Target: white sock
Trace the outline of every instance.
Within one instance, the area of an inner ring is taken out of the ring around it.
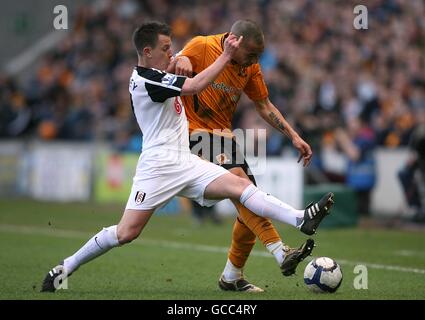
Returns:
[[[283,249],[283,245],[282,241],[278,241],[278,242],[271,243],[266,245],[267,250],[272,254],[273,254],[279,266],[281,265],[284,260],[285,256],[285,253]]]
[[[229,259],[228,259],[225,267],[223,273],[224,279],[228,281],[234,281],[241,278],[243,273],[242,270],[243,272],[242,268],[238,268],[233,265]]]
[[[119,245],[117,234],[117,226],[115,225],[107,228],[103,228],[101,231],[94,236],[82,247],[75,253],[69,257],[64,260],[64,268],[67,274],[71,273],[77,269],[82,265],[105,253],[110,250],[110,249]]]
[[[276,220],[299,228],[303,221],[304,214],[304,210],[298,210],[287,204],[281,201],[269,194],[267,194],[251,184],[243,192],[240,198],[240,202],[247,208],[256,214],[260,216]]]

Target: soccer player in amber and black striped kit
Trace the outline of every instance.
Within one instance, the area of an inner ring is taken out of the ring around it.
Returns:
[[[255,178],[250,172],[244,156],[240,154],[239,147],[231,133],[231,123],[240,97],[243,92],[253,101],[260,116],[276,129],[290,139],[298,151],[305,167],[308,165],[312,156],[311,148],[293,129],[273,104],[268,98],[268,91],[262,75],[258,60],[264,48],[264,37],[260,28],[255,22],[248,20],[239,20],[233,24],[230,32],[239,36],[243,36],[244,40],[231,61],[213,83],[200,93],[196,95],[182,97],[189,123],[189,130],[191,134],[191,150],[199,154],[197,146],[204,139],[209,139],[210,150],[207,150],[208,160],[220,165],[236,175],[251,180],[255,185]],[[263,290],[244,279],[242,270],[258,236],[269,251],[274,255],[285,276],[295,273],[296,264],[289,273],[284,264],[285,256],[295,251],[283,244],[278,232],[268,219],[254,214],[237,200],[232,200],[239,213],[234,225],[231,244],[226,265],[218,285],[224,290],[259,292]],[[200,73],[217,59],[222,52],[224,42],[230,33],[195,37],[187,43],[183,49],[176,57],[175,65],[169,66],[178,74],[189,76]],[[332,194],[326,194],[318,204],[332,203]],[[308,241],[298,249],[299,255],[298,263],[303,257]],[[311,206],[305,210],[315,210],[315,206]],[[202,156],[206,159],[205,152]]]

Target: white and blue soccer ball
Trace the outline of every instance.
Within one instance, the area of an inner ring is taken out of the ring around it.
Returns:
[[[343,277],[341,268],[339,264],[334,260],[330,258],[326,257],[318,257],[310,262],[306,267],[304,273],[304,281],[308,288],[314,292],[319,293],[332,293],[336,291],[341,284]]]

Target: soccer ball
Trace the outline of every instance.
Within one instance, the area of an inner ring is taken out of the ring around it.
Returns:
[[[306,267],[304,273],[304,281],[308,288],[314,292],[319,293],[332,293],[336,291],[339,287],[342,281],[343,275],[340,266],[337,262],[330,258],[326,257],[320,257],[311,261]]]

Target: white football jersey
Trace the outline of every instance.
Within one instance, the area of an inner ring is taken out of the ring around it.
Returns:
[[[189,151],[189,141],[188,126],[184,108],[180,96],[183,85],[186,77],[171,74],[154,69],[150,69],[138,66],[134,70],[130,79],[129,89],[132,107],[139,126],[143,134],[143,152],[150,149],[155,148],[180,151]]]

